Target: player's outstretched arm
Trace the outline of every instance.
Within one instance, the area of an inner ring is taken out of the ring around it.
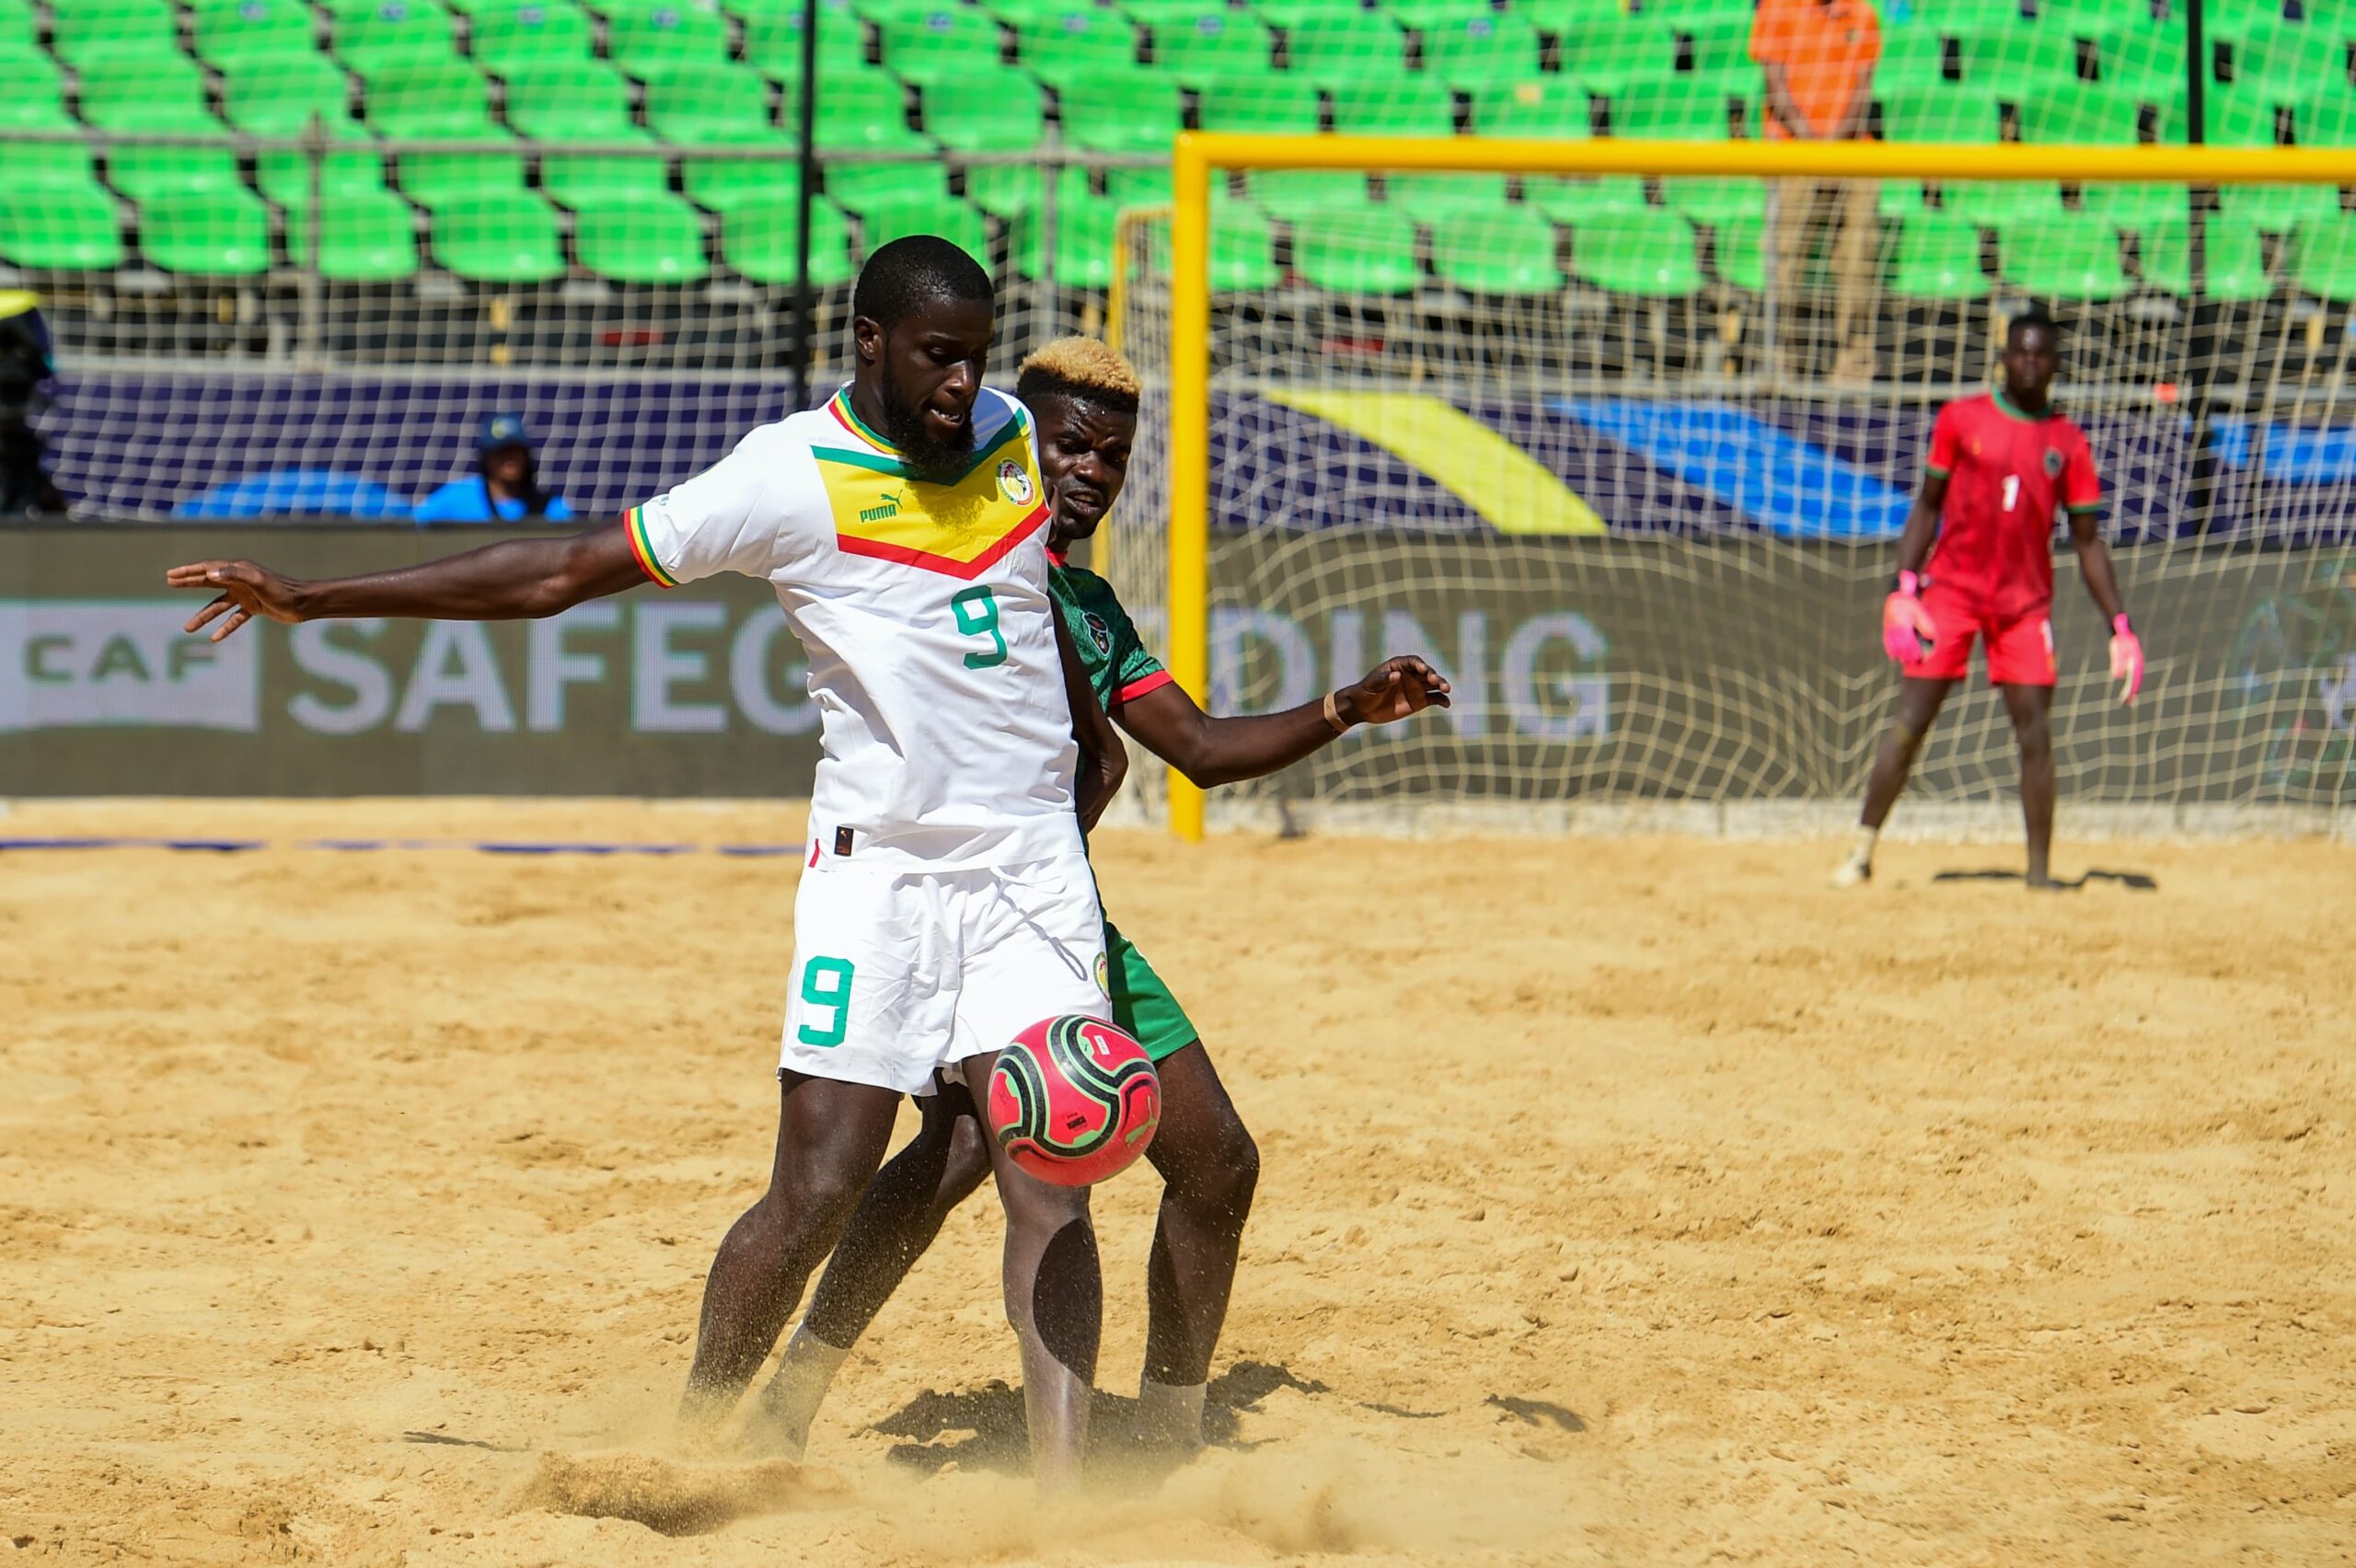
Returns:
[[[2140,691],[2144,667],[2143,651],[2127,616],[2110,556],[2100,532],[2097,513],[2090,510],[2070,513],[2072,540],[2087,590],[2112,629],[2109,648],[2111,678],[2120,681],[2119,699],[2131,705]]]
[[[1125,780],[1128,761],[1126,749],[1095,696],[1086,670],[1060,614],[1051,616],[1062,667],[1075,737],[1080,755],[1075,802],[1083,828],[1091,830]]]
[[[1322,699],[1274,714],[1223,718],[1208,717],[1175,682],[1166,683],[1121,705],[1120,722],[1143,744],[1202,789],[1272,774],[1315,753],[1358,723],[1390,723],[1433,706],[1449,707],[1449,683],[1421,657],[1403,656],[1388,659],[1357,683],[1339,688]]]
[[[208,560],[175,567],[167,573],[172,587],[213,591],[218,595],[191,617],[185,628],[193,633],[219,619],[210,640],[219,641],[258,617],[291,623],[332,617],[390,617],[479,620],[537,618],[553,615],[589,599],[616,594],[647,581],[631,550],[625,525],[619,519],[595,529],[560,538],[508,540],[422,565],[353,577],[309,581],[288,578],[248,560]]]

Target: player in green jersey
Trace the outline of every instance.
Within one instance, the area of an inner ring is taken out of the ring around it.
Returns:
[[[1309,756],[1358,723],[1390,723],[1448,699],[1449,684],[1420,656],[1388,659],[1359,682],[1285,712],[1228,719],[1207,716],[1148,650],[1105,580],[1064,559],[1071,545],[1093,535],[1121,491],[1135,434],[1140,384],[1127,362],[1095,339],[1068,338],[1047,345],[1022,363],[1016,393],[1034,417],[1043,476],[1056,504],[1050,531],[1051,588],[1102,704],[1124,730],[1201,787],[1265,776]],[[1143,1436],[1157,1447],[1198,1447],[1209,1363],[1224,1320],[1260,1155],[1187,1015],[1139,951],[1107,921],[1105,988],[1118,1023],[1144,1044],[1161,1075],[1162,1117],[1146,1156],[1165,1181],[1149,1265],[1149,1332],[1140,1389]],[[756,1440],[795,1456],[841,1361],[954,1208],[989,1175],[987,1140],[971,1096],[962,1086],[945,1086],[922,1100],[920,1133],[875,1176],[838,1244],[755,1416]]]

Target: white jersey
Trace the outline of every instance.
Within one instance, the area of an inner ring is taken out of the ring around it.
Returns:
[[[808,687],[821,715],[823,752],[812,792],[814,853],[916,870],[945,870],[1038,860],[1081,847],[1074,795],[1077,752],[1052,617],[1045,493],[1029,413],[1010,397],[984,389],[972,410],[976,442],[970,467],[954,482],[938,485],[909,478],[894,451],[852,414],[847,386],[826,407],[755,429],[718,465],[625,514],[632,548],[647,574],[664,587],[729,571],[770,581],[809,658]]]

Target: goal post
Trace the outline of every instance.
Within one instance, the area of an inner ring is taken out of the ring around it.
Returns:
[[[1569,356],[1542,340],[1560,324],[1519,318],[1478,302],[1456,315],[1403,307],[1407,325],[1391,329],[1392,343],[1334,348],[1315,341],[1282,304],[1246,298],[1226,305],[1214,291],[1214,249],[1222,213],[1242,205],[1227,195],[1229,181],[1283,171],[1334,171],[1342,174],[1498,176],[1519,181],[1531,178],[1634,176],[1655,183],[1710,179],[1764,181],[1772,192],[1790,182],[1923,182],[1923,190],[2053,184],[2098,193],[2088,208],[2104,205],[2100,192],[2166,186],[2212,188],[2304,187],[2335,193],[2327,205],[2337,213],[2339,187],[2356,186],[2356,150],[2269,147],[1962,145],[1743,139],[1688,143],[1621,139],[1526,141],[1468,136],[1421,138],[1184,133],[1174,143],[1172,197],[1165,226],[1159,212],[1129,213],[1124,221],[1112,324],[1148,381],[1148,426],[1140,432],[1138,470],[1114,536],[1125,593],[1163,600],[1161,609],[1167,662],[1176,681],[1207,708],[1213,702],[1214,404],[1228,386],[1262,389],[1288,406],[1331,407],[1339,398],[1381,396],[1380,388],[1462,383],[1457,405],[1483,401],[1483,377],[1504,352],[1513,363],[1495,382],[1530,392],[1549,408],[1609,404],[1611,414],[1641,425],[1649,415],[1629,401],[1674,404],[1678,420],[1711,418],[1730,400],[1778,398],[1804,404],[1828,432],[1853,417],[1870,423],[1900,402],[1927,429],[1927,411],[1939,398],[1981,389],[1992,363],[1982,341],[1961,371],[1945,377],[1895,374],[1865,387],[1831,386],[1813,369],[1792,370],[1755,354],[1739,369],[1733,359],[1700,374],[1666,375],[1660,366],[1605,372],[1564,363]],[[1835,672],[1836,703],[1846,709],[1826,775],[1800,779],[1788,765],[1745,756],[1729,762],[1706,730],[1709,711],[1723,713],[1745,700],[1740,688],[1756,671],[1740,671],[1741,650],[1725,647],[1704,698],[1686,689],[1676,704],[1677,737],[1652,736],[1641,760],[1580,778],[1576,790],[1590,790],[1608,775],[1605,794],[1728,799],[1749,790],[1775,798],[1849,789],[1867,755],[1858,737],[1873,733],[1889,680],[1876,665]],[[2116,721],[2094,726],[2109,753],[2086,762],[2078,778],[2100,776],[2104,791],[2119,800],[2246,801],[2266,792],[2270,764],[2253,760],[2249,746],[2281,748],[2281,737],[2254,743],[2223,710],[2235,686],[2248,686],[2249,672],[2229,670],[2230,649],[2187,648],[2177,688],[2166,693],[2168,730],[2158,739],[2138,742]],[[2228,537],[2175,520],[2164,526],[2154,519],[2186,486],[2177,454],[2144,454],[2135,473],[2106,472],[2106,484],[2132,484],[2140,535],[2170,558],[2151,564],[2181,572],[2193,570],[2195,553],[2212,560],[2209,570],[2237,570],[2246,589],[2234,613],[2247,611],[2278,587],[2295,595],[2297,583],[2334,580],[2311,556],[2264,563],[2254,553],[2279,547],[2347,547],[2350,495],[2339,490],[2298,513],[2292,531],[2291,502],[2263,489],[2258,470],[2243,476],[2240,497],[2248,506]],[[2322,300],[2321,314],[2300,315],[2299,289],[2289,279],[2294,259],[2320,243],[2286,229],[2268,236],[2267,278],[2282,309],[2258,319],[2230,352],[2263,358],[2276,340],[2339,353],[2338,368],[2309,366],[2306,382],[2287,403],[2277,386],[2246,400],[2236,439],[2263,445],[2268,429],[2316,427],[2327,433],[2356,409],[2344,395],[2346,302]],[[2090,307],[2150,340],[2133,353],[2122,352],[2097,402],[2102,408],[2137,406],[2137,417],[2156,432],[2178,412],[2173,406],[2188,380],[2198,382],[2209,367],[2182,363],[2191,320],[2212,308],[2210,299],[2185,294],[2171,316],[2157,290],[2130,278],[2122,291]],[[1890,526],[1861,531],[1845,542],[1878,541],[1878,548],[1854,550],[1836,566],[1807,555],[1811,546],[1794,542],[1792,530],[1773,520],[1715,540],[1705,528],[1666,527],[1649,540],[1654,559],[1645,569],[1663,581],[1701,572],[1757,575],[1757,562],[1736,566],[1727,551],[1772,560],[1797,582],[1814,572],[1844,582],[1887,575]],[[1420,773],[1401,762],[1399,742],[1358,776],[1432,780],[1427,800],[1449,796],[1449,768],[1478,767],[1486,744],[1460,720],[1450,763]],[[2293,650],[2274,685],[2294,707],[2307,677],[2347,680],[2350,698],[2323,714],[2334,733],[2356,709],[2356,651],[2348,651],[2349,674],[2339,674],[2337,648],[2319,648],[2314,671],[2294,663],[2311,654]],[[2350,801],[2351,765],[2335,738],[2295,798],[2338,805]],[[2007,738],[1988,722],[1962,738],[1990,755],[1948,770],[1956,790],[1983,788],[2010,774],[1992,766],[1993,747]],[[1168,821],[1180,837],[1200,838],[1204,826],[1203,795],[1172,770],[1167,787]],[[1502,440],[1480,431],[1500,464],[1545,466],[1545,456],[1524,452],[1513,417],[1475,407],[1472,421],[1502,423]],[[1293,571],[1339,571],[1314,564],[1319,548],[1311,528],[1286,548],[1268,546],[1253,558],[1264,571],[1271,555],[1287,557]],[[1513,753],[1514,799],[1548,800],[1547,761]],[[1306,787],[1311,799],[1363,795],[1335,765],[1321,767]],[[1626,585],[1636,563],[1595,557],[1574,568],[1598,583]],[[1549,548],[1545,541],[1500,538],[1499,571],[1522,572],[1530,557],[1513,558],[1513,549]],[[1393,649],[1363,643],[1361,618],[1350,618],[1333,635],[1335,648],[1362,646],[1370,659]],[[1319,601],[1351,617],[1351,584],[1337,577],[1318,587]],[[2007,272],[1992,280],[1995,294],[2025,304],[2045,302],[2037,287],[2017,285]],[[1280,383],[1287,377],[1351,391],[1321,393],[1322,403],[1288,393]],[[2056,619],[2092,615],[2063,597],[2080,594],[2074,584],[2056,582]],[[1505,350],[1443,343],[1451,332],[1507,340]],[[1417,337],[1421,352],[1412,363],[1393,363],[1400,338]],[[1878,483],[1911,491],[1914,469],[1891,469]],[[2079,408],[2066,352],[2059,398]],[[1258,338],[1249,364],[1229,348],[1239,335]],[[1416,559],[1415,545],[1403,536],[1391,546],[1395,561]],[[1385,443],[1376,420],[1357,432],[1371,451]],[[2203,639],[2235,640],[2213,617],[2201,623]],[[1588,517],[1599,534],[1616,535],[1623,520]],[[1147,583],[1139,570],[1157,555],[1161,581]],[[1632,443],[1643,457],[1673,467],[1676,460]],[[2271,710],[2250,722],[2279,727],[2292,722]],[[1750,314],[1773,320],[1777,308],[1752,300]],[[2083,308],[2063,298],[2054,304],[2064,321]],[[1256,527],[1263,518],[1229,517],[1230,529]],[[1830,314],[1829,288],[1808,284],[1824,298],[1811,302]],[[2200,224],[2191,224],[2193,257],[2200,255]],[[1842,626],[1842,637],[1869,640],[1870,632]],[[1499,682],[1475,671],[1475,692]],[[1419,256],[1441,242],[1426,236],[1417,241]],[[1501,678],[1509,696],[1517,672],[1507,669]],[[2238,549],[2230,568],[2216,554]],[[1735,490],[1750,479],[1738,475],[1727,482]],[[1495,488],[1512,495],[1509,473]],[[1538,732],[1552,734],[1553,720],[1541,720]],[[1215,357],[1229,363],[1215,382]],[[1847,613],[1819,605],[1819,617]],[[1336,353],[1350,358],[1345,368],[1334,369]],[[2189,755],[2204,748],[2215,754],[2204,760]],[[1459,463],[1487,460],[1460,452]],[[1419,234],[1439,234],[1427,219]],[[1411,610],[1401,623],[1419,627]],[[1682,550],[1681,563],[1661,555]],[[2082,695],[2090,703],[2098,681]],[[1743,440],[1739,430],[1720,439]],[[1601,388],[1611,397],[1584,397]],[[1676,683],[1694,687],[1689,674]]]

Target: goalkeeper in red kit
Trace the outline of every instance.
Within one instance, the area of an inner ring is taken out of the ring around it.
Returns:
[[[1918,749],[1953,687],[1967,675],[1974,640],[1985,640],[1988,676],[2001,690],[2019,744],[2029,887],[2051,888],[2049,859],[2055,787],[2049,718],[2057,669],[2051,623],[2053,518],[2065,509],[2086,589],[2111,627],[2110,674],[2130,703],[2142,682],[2143,651],[2129,622],[2099,527],[2100,488],[2085,434],[2048,401],[2060,348],[2061,329],[2039,309],[2011,321],[2001,358],[2001,389],[1947,404],[1935,421],[1927,471],[1900,538],[1898,579],[1884,605],[1883,645],[1905,673],[1896,724],[1879,750],[1867,788],[1856,842],[1833,876],[1836,886],[1856,885],[1870,878],[1877,835],[1907,777]]]

